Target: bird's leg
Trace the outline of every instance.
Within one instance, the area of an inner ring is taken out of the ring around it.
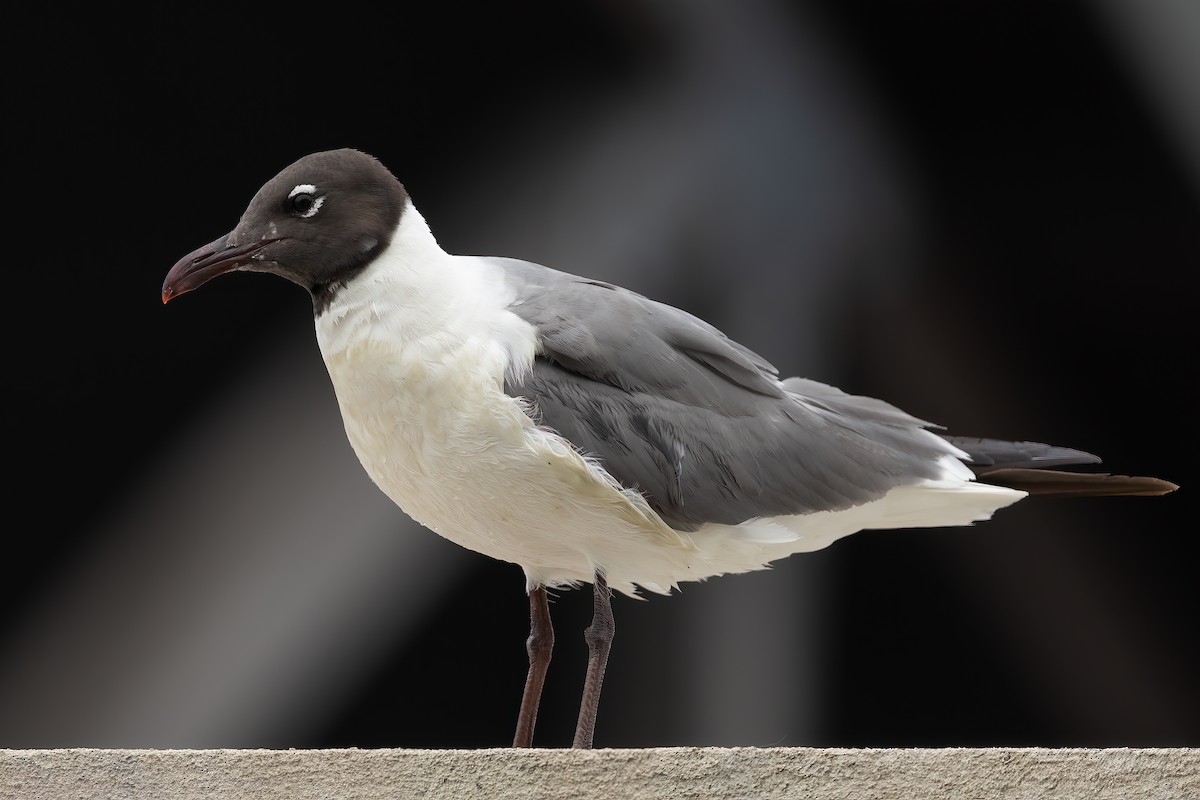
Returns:
[[[553,628],[548,606],[546,590],[542,587],[537,587],[529,591],[531,624],[527,645],[529,667],[521,704],[513,747],[531,747],[538,709],[545,679],[552,653],[554,638]]]
[[[597,571],[594,582],[594,609],[592,622],[585,632],[585,637],[589,650],[588,666],[573,747],[577,748],[590,749],[593,745],[594,731],[600,694],[615,627],[611,606],[610,592],[603,575]]]

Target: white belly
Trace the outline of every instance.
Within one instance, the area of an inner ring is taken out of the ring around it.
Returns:
[[[1023,493],[959,479],[925,482],[896,489],[878,500],[845,510],[749,520],[741,525],[707,525],[689,534],[669,528],[637,493],[622,489],[603,469],[583,457],[558,435],[536,426],[517,400],[502,393],[503,352],[493,344],[475,343],[440,352],[436,360],[414,349],[369,339],[325,356],[351,445],[373,481],[414,520],[465,548],[523,567],[528,586],[565,586],[588,581],[600,570],[614,590],[636,597],[638,587],[667,593],[681,582],[762,568],[772,561],[795,553],[823,548],[837,539],[863,529],[953,525],[967,525],[1020,498]]]
[[[461,546],[524,567],[529,585],[565,585],[591,580],[597,568],[604,571],[611,588],[633,594],[635,582],[662,591],[684,576],[693,577],[695,551],[689,539],[666,526],[636,493],[623,491],[600,469],[586,460],[559,436],[536,426],[524,412],[519,401],[502,393],[501,353],[488,351],[492,346],[477,342],[441,354],[435,363],[419,352],[374,340],[325,356],[351,445],[373,481],[414,520]]]

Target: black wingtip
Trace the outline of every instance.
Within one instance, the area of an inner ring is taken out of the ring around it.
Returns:
[[[1106,473],[1082,473],[1043,469],[1015,468],[1000,468],[981,473],[980,482],[1025,491],[1032,495],[1068,497],[1097,496],[1163,496],[1179,489],[1177,484],[1158,478],[1142,476],[1115,475]]]
[[[945,439],[968,454],[971,459],[968,465],[980,475],[994,470],[1013,467],[1030,468],[1044,468],[1071,465],[1094,464],[1102,463],[1101,458],[1089,452],[1070,448],[1029,441],[1010,441],[986,438],[943,435]]]

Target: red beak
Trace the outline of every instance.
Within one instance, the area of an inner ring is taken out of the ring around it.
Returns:
[[[162,300],[164,304],[178,296],[198,288],[215,277],[237,269],[254,261],[253,255],[276,239],[259,240],[246,245],[232,246],[227,245],[228,233],[216,240],[193,251],[178,261],[167,274],[162,289]]]

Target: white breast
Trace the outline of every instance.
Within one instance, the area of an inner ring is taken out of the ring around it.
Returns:
[[[534,329],[507,309],[513,297],[497,266],[480,259],[448,255],[440,249],[417,212],[410,206],[390,248],[338,295],[329,309],[317,319],[317,338],[338,399],[349,440],[370,477],[403,510],[426,527],[467,548],[523,566],[530,584],[564,585],[591,579],[597,567],[605,569],[612,588],[632,593],[639,569],[644,584],[670,585],[681,570],[686,573],[690,542],[666,526],[636,493],[625,490],[555,433],[537,427],[518,400],[503,394],[504,374],[520,375],[532,362],[535,344]]]

